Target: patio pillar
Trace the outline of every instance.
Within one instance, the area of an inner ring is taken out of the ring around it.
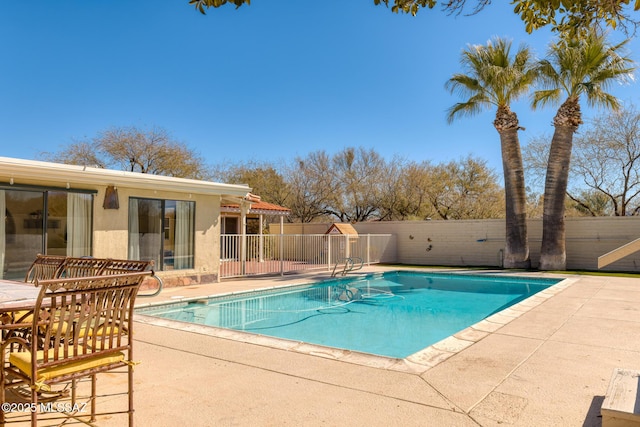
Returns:
[[[264,246],[263,225],[263,214],[260,214],[259,217],[259,262],[264,262]]]
[[[283,248],[284,242],[284,237],[283,233],[284,229],[283,225],[284,223],[284,216],[281,215],[279,218],[280,220],[280,238],[279,236],[280,243],[279,248],[280,270],[280,275],[284,277],[284,246]]]
[[[246,275],[247,244],[246,225],[247,214],[251,206],[249,202],[243,200],[240,205],[241,217],[241,223],[240,230],[241,234],[240,245],[241,246],[240,251],[241,275]]]

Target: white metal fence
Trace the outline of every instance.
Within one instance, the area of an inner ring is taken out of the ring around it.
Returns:
[[[316,234],[300,234],[266,235],[222,235],[220,249],[221,258],[220,273],[221,278],[268,274],[283,274],[287,272],[315,269],[333,269],[336,263],[341,264],[348,258],[360,258],[365,265],[379,263],[386,248],[391,242],[392,234],[370,234],[350,235]]]

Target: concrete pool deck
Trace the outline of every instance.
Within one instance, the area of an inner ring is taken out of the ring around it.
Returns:
[[[479,337],[472,343],[429,369],[412,372],[365,365],[311,354],[137,322],[135,334],[135,359],[143,362],[135,368],[135,419],[137,425],[172,426],[312,426],[321,425],[386,426],[390,425],[417,426],[601,426],[600,408],[614,368],[640,369],[640,280],[632,278],[556,275],[532,272],[525,275],[549,277],[567,277],[572,279],[565,288]],[[139,304],[298,283],[328,276],[324,273],[230,281],[206,285],[165,289],[158,297],[138,299]],[[99,375],[98,391],[123,390],[124,376]],[[122,426],[126,419],[121,416],[98,418],[97,426]],[[125,397],[99,398],[99,409],[113,405],[122,407]],[[392,270],[399,268],[371,267],[366,272]]]

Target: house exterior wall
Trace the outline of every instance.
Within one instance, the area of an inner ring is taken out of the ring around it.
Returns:
[[[220,268],[220,218],[222,201],[235,200],[241,201],[251,190],[249,186],[228,184],[90,167],[0,157],[0,186],[6,190],[70,192],[88,192],[93,194],[93,208],[91,214],[92,236],[82,254],[97,257],[125,259],[129,257],[129,198],[194,202],[193,237],[193,268],[156,271],[166,286],[187,285],[193,283],[210,283],[218,281]],[[38,245],[24,246],[30,253],[12,264],[12,276],[16,276],[32,262]],[[118,196],[118,209],[105,209],[103,205],[108,187],[116,187]],[[5,247],[1,246],[0,265],[4,264]],[[44,242],[42,230],[39,235],[32,233],[39,242]],[[5,239],[7,235],[2,234],[0,239]],[[11,232],[16,235],[20,230]],[[16,203],[15,197],[10,203]],[[53,247],[46,243],[47,248]]]
[[[501,267],[504,247],[505,231],[505,220],[463,220],[459,221],[427,221],[371,222],[353,224],[359,234],[391,234],[395,236],[395,258],[392,262],[407,264],[455,266],[480,266]],[[567,268],[573,270],[598,270],[597,258],[640,237],[640,217],[566,218],[566,234]],[[530,253],[533,268],[537,267],[539,260],[542,235],[542,219],[532,219],[527,221]],[[602,271],[621,271],[640,272],[640,252],[636,252],[603,268]],[[323,234],[331,223],[314,224],[285,224],[284,234]]]
[[[173,200],[195,201],[194,269],[171,270],[158,273],[166,286],[173,286],[186,285],[193,283],[207,283],[217,281],[219,265],[219,234],[220,196],[188,194],[177,192],[140,189],[118,186],[119,209],[104,209],[102,205],[104,198],[105,188],[99,188],[94,201],[93,248],[95,257],[114,258],[128,258],[128,202],[130,197]]]

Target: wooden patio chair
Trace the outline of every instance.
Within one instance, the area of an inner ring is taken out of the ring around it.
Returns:
[[[34,283],[38,280],[46,280],[56,278],[61,265],[65,262],[66,256],[49,255],[37,254],[36,258],[31,265],[26,274],[24,282]]]
[[[26,387],[30,390],[29,403],[38,410],[31,413],[31,425],[36,426],[40,415],[38,403],[41,391],[48,391],[52,385],[71,382],[71,404],[76,405],[76,380],[87,378],[91,379],[91,395],[89,399],[90,423],[96,419],[96,375],[102,372],[125,368],[127,375],[128,409],[113,413],[128,413],[129,426],[133,426],[133,341],[132,336],[134,303],[140,284],[151,272],[130,273],[76,278],[72,277],[39,281],[40,293],[35,303],[33,320],[30,326],[32,332],[25,337],[10,337],[0,345],[0,361],[3,368],[1,373],[0,402],[6,402],[6,390]],[[66,413],[59,416],[81,419],[87,416],[83,413]],[[0,410],[0,426],[5,422],[5,414]],[[49,421],[51,414],[46,414]]]
[[[97,276],[101,275],[105,267],[110,263],[110,259],[103,258],[81,257],[67,257],[58,272],[57,277],[64,278],[82,277],[91,276]]]

